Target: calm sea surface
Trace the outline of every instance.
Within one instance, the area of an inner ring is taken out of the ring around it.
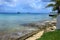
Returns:
[[[0,14],[0,31],[7,31],[11,30],[9,31],[14,30],[20,29],[18,30],[22,29],[20,30],[26,29],[22,26],[20,26],[20,24],[29,23],[39,21],[48,20],[49,18],[48,14]]]

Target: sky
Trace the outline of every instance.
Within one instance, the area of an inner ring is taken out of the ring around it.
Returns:
[[[51,0],[0,0],[0,12],[25,12],[38,13],[48,13],[52,11],[51,9],[53,8],[44,8],[50,3],[52,2],[48,2]]]

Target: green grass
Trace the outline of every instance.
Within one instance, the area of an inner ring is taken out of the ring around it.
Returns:
[[[41,38],[37,39],[38,40],[60,40],[60,30],[57,30],[53,32],[48,32],[43,34]]]

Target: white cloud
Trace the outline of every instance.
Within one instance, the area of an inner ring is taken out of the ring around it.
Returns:
[[[43,5],[39,5],[35,3],[33,3],[29,5],[31,6],[31,7],[35,9],[41,9],[41,6]]]
[[[29,5],[31,7],[35,9],[40,9],[42,7],[41,0],[0,0],[0,5],[6,5],[6,6],[10,6],[10,7],[16,7],[17,5],[21,5],[22,6],[22,5],[27,5],[27,6]],[[28,5],[27,4],[28,4]]]
[[[1,5],[5,2],[1,2],[4,0],[0,0],[0,5]]]
[[[47,2],[44,2],[43,4],[42,0],[0,0],[0,5],[4,5],[4,7],[7,10],[9,9],[9,10],[18,10],[21,11],[22,10],[23,11],[23,10],[26,11],[27,10],[27,11],[31,11],[32,9],[33,11],[35,10],[35,11],[39,11],[45,8],[45,7],[49,2],[48,3]],[[6,7],[6,6],[8,6]],[[3,10],[5,10],[3,9]],[[2,8],[3,8],[3,7]],[[8,7],[8,8],[7,7]]]
[[[34,9],[41,9],[42,6],[41,2],[43,1],[39,0],[30,0],[29,2],[29,0],[25,2],[29,3],[27,4]]]
[[[4,5],[12,7],[16,6],[16,4],[17,0],[9,0],[11,1],[5,0],[0,0],[0,5]]]

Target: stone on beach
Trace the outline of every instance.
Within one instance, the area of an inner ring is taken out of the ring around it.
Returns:
[[[46,28],[45,32],[46,31],[47,32],[51,31],[55,31],[56,30],[56,26],[54,26],[52,27]]]

